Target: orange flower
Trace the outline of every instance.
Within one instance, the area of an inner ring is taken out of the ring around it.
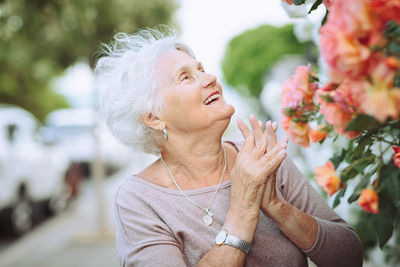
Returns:
[[[293,142],[300,146],[304,147],[308,147],[310,144],[310,138],[309,134],[310,128],[307,123],[296,122],[298,123],[291,121],[293,120],[289,120],[287,126],[287,133]]]
[[[327,132],[325,129],[325,126],[321,125],[316,128],[318,129],[312,130],[310,131],[310,135],[312,143],[313,142],[317,142],[321,141],[325,139],[328,133]]]
[[[369,213],[371,213],[375,214],[379,213],[379,199],[377,194],[374,190],[366,188],[366,189],[363,190],[358,201],[358,203],[363,210]]]
[[[332,162],[330,161],[329,161],[323,166],[315,168],[315,178],[318,185],[322,187],[324,191],[328,193],[330,197],[331,196],[338,191],[344,186],[339,177],[336,175],[334,166]]]
[[[392,147],[394,151],[393,160],[394,163],[396,167],[400,168],[400,147]]]

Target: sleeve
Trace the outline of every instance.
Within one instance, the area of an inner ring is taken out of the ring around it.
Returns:
[[[355,231],[328,206],[326,202],[314,189],[306,178],[299,171],[291,159],[286,158],[283,162],[277,173],[277,186],[284,199],[297,208],[309,214],[315,218],[318,225],[318,232],[316,240],[314,244],[309,250],[303,251],[309,258],[319,266],[362,266],[363,258],[362,246],[359,238]]]
[[[129,190],[124,190],[123,185],[117,192],[115,203],[115,214],[117,223],[116,240],[116,247],[120,265],[125,267],[138,266],[169,266],[180,267],[186,266],[182,251],[183,247],[174,237],[169,228],[149,205]]]

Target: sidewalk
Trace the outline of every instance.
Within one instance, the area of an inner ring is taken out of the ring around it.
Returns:
[[[103,267],[119,267],[114,244],[114,239],[115,225],[113,211],[114,195],[118,187],[128,174],[134,173],[139,166],[130,166],[109,178],[103,183],[102,192],[103,197],[100,203],[104,203],[101,210],[104,215],[102,224],[99,223],[98,200],[93,182],[89,180],[82,185],[82,190],[79,198],[74,201],[67,211],[56,217],[50,219],[22,238],[0,251],[0,267]]]

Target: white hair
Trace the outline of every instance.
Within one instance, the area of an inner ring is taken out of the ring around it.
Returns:
[[[190,48],[178,40],[176,31],[166,26],[159,26],[154,29],[145,29],[131,35],[124,33],[119,33],[114,36],[114,42],[110,45],[104,45],[103,52],[106,54],[98,60],[95,70],[98,81],[100,101],[100,109],[112,134],[124,144],[147,153],[160,154],[160,144],[161,132],[147,127],[140,119],[140,117],[151,112],[157,116],[162,108],[162,99],[157,98],[154,93],[156,86],[156,79],[154,76],[154,70],[157,59],[162,52],[172,49],[180,50],[187,53],[194,58],[194,54]]]

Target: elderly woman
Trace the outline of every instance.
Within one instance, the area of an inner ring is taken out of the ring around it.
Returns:
[[[206,72],[189,47],[180,42],[173,33],[162,34],[157,30],[143,30],[134,35],[116,34],[114,46],[107,46],[106,55],[99,60],[96,69],[101,89],[101,107],[111,131],[124,143],[161,157],[138,174],[128,177],[116,194],[116,210],[117,226],[116,243],[120,264],[126,266],[307,266],[307,256],[319,266],[362,266],[362,249],[357,234],[337,215],[332,211],[286,155],[287,138],[277,142],[275,135],[276,123],[268,122],[264,125],[257,121],[254,116],[250,116],[250,130],[241,119],[237,124],[244,138],[243,143],[221,140],[235,109],[224,100],[222,88],[215,76]]]

